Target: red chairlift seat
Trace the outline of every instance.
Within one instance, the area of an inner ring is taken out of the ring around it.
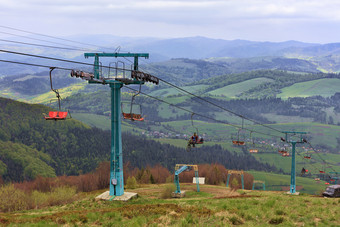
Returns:
[[[124,119],[128,119],[136,121],[144,121],[144,118],[140,115],[142,114],[135,114],[127,113],[123,113],[123,115]]]
[[[50,111],[48,116],[45,115],[44,118],[47,120],[65,120],[67,116],[68,112],[52,111]]]
[[[311,156],[304,156],[305,159],[311,159]]]
[[[252,153],[258,153],[258,150],[256,149],[250,149],[249,152]]]
[[[231,142],[235,145],[245,145],[245,142],[243,141],[238,141],[234,140]]]
[[[287,153],[287,150],[283,148],[279,149],[278,148],[278,153],[284,154]]]
[[[325,171],[320,171],[322,170],[318,171],[321,173],[325,173]]]
[[[198,144],[203,144],[204,142],[203,143],[203,138],[199,138],[201,139],[197,139],[199,140],[194,143]]]
[[[281,156],[285,157],[289,157],[291,155],[287,152],[281,154],[283,155]]]

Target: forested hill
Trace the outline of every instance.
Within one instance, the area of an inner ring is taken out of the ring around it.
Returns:
[[[47,113],[50,109],[41,105],[32,105],[19,102],[4,98],[0,98],[0,174],[7,181],[21,181],[27,179],[33,179],[38,175],[47,176],[64,175],[62,174],[73,175],[92,171],[97,167],[98,163],[105,160],[109,160],[110,144],[110,132],[101,130],[96,128],[91,128],[73,119],[69,119],[65,121],[47,121],[43,119],[42,113]],[[173,171],[175,163],[220,163],[231,169],[246,169],[276,171],[275,167],[260,163],[255,158],[250,155],[238,155],[225,150],[218,146],[200,148],[189,153],[183,148],[178,148],[129,134],[123,134],[123,140],[124,162],[130,162],[131,166],[141,167],[152,166],[159,163]]]
[[[55,171],[54,175],[69,174],[77,174],[81,171],[85,172],[95,169],[100,162],[107,158],[107,153],[110,149],[110,133],[95,128],[91,128],[76,120],[70,119],[63,121],[46,121],[43,117],[43,113],[48,113],[50,109],[41,105],[32,105],[19,102],[4,98],[0,98],[0,139],[3,143],[2,144],[0,160],[0,168],[4,169],[9,168],[5,171],[4,178],[12,180],[21,180],[29,178],[33,178],[37,175],[46,175],[45,170],[37,169],[41,159]],[[41,154],[45,154],[43,158],[37,158]],[[30,156],[32,160],[28,161],[26,156]],[[21,148],[16,150],[15,146]]]

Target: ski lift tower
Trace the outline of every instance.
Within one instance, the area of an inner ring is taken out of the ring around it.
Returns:
[[[96,84],[109,85],[111,89],[111,142],[110,165],[110,189],[109,194],[112,198],[115,196],[122,196],[124,193],[123,162],[121,128],[121,88],[125,85],[136,84],[140,85],[146,82],[151,82],[157,84],[159,83],[159,79],[144,72],[138,71],[138,58],[142,57],[147,59],[150,55],[147,53],[84,53],[85,58],[94,57],[94,74],[87,73],[80,71],[72,71],[71,76],[79,77],[86,80],[91,84]],[[99,57],[116,57],[114,58],[123,57],[125,58],[133,56],[134,60],[133,70],[131,70],[131,78],[120,77],[106,78],[100,75],[100,64]]]
[[[298,143],[302,143],[307,142],[306,140],[302,138],[302,135],[307,134],[306,132],[295,132],[285,131],[281,133],[285,133],[285,139],[281,138],[282,141],[287,143],[291,143],[292,145],[292,156],[291,175],[291,179],[290,190],[289,194],[296,194],[296,144]],[[291,140],[291,138],[288,138],[288,134],[295,135],[301,135],[299,136],[301,137],[296,140]]]

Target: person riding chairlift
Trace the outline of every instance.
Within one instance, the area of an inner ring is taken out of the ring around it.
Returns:
[[[199,138],[195,132],[192,137],[190,139],[188,143],[188,147],[191,147],[191,144],[194,148],[195,146],[195,144],[199,143],[203,143],[203,138]]]
[[[307,169],[303,168],[302,168],[301,173],[300,177],[301,176],[307,173],[309,171]]]

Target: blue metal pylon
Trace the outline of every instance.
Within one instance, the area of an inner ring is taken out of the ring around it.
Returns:
[[[99,74],[100,70],[99,63],[99,57],[134,57],[134,70],[138,70],[138,57],[142,57],[146,58],[150,57],[148,53],[84,53],[85,58],[91,57],[95,57],[94,64],[94,79],[89,79],[89,83],[104,84],[109,84],[111,89],[111,141],[110,164],[110,196],[120,196],[124,194],[123,160],[122,146],[121,127],[121,89],[124,84],[144,84],[144,81],[140,81],[135,79],[120,81],[114,78],[106,79],[102,79]]]
[[[286,134],[284,141],[292,144],[292,157],[291,174],[290,193],[293,194],[297,193],[296,192],[296,144],[299,143],[304,143],[305,141],[302,137],[303,134],[306,134],[306,132],[290,132],[284,131],[286,132],[282,132]],[[291,140],[288,139],[288,134],[291,134],[296,135],[296,134],[300,135],[300,137],[299,139],[295,141]]]

